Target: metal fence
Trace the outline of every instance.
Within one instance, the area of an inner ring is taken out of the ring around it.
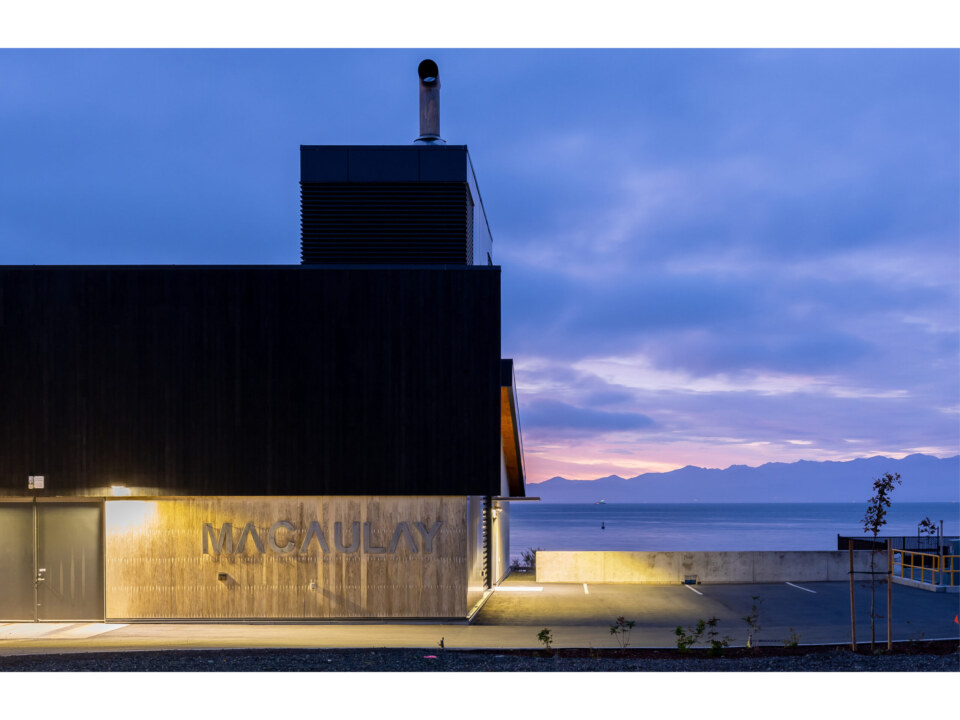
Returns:
[[[893,573],[894,577],[937,586],[960,587],[960,539],[956,536],[919,535],[915,536],[881,536],[864,538],[838,535],[837,546],[839,550],[847,550],[852,541],[854,550],[870,550],[885,551],[889,539],[893,552]]]
[[[894,576],[919,582],[952,587],[960,585],[960,555],[942,555],[913,552],[903,550],[894,552]]]
[[[837,534],[837,550],[848,550],[848,541],[853,541],[853,550],[866,550],[875,549],[879,551],[885,550],[889,539],[894,550],[903,550],[936,554],[949,554],[960,538],[956,536],[947,536],[939,537],[935,535],[895,536],[878,535],[875,542],[872,536],[868,537],[858,536],[844,536]]]

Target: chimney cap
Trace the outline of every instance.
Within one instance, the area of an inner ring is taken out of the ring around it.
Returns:
[[[435,85],[439,80],[439,71],[436,62],[431,59],[425,59],[418,65],[418,74],[421,81],[426,85]]]
[[[413,142],[429,145],[442,145],[446,142],[440,137],[439,97],[441,85],[437,63],[431,59],[424,59],[418,64],[420,119],[420,136]]]

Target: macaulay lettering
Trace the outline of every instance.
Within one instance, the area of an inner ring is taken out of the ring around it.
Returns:
[[[424,553],[432,553],[432,542],[442,524],[441,520],[434,523],[429,532],[419,520],[415,525],[420,533],[422,534],[424,541]]]
[[[294,525],[287,521],[280,521],[273,524],[269,530],[267,539],[270,549],[281,554],[286,554],[294,551],[296,544],[290,539],[282,548],[277,541],[277,531],[281,528],[285,528],[292,533],[295,529]]]
[[[314,539],[319,543],[320,548],[323,553],[329,553],[329,549],[323,532],[318,522],[311,521],[307,533],[300,548],[299,554],[308,554],[311,540]]]
[[[387,552],[389,554],[394,554],[396,551],[401,538],[405,538],[409,548],[412,553],[418,552],[414,537],[406,522],[402,522],[398,524]]]
[[[251,537],[257,550],[260,554],[264,554],[264,547],[253,523],[252,522],[248,522],[241,533],[237,546],[237,554],[243,553],[246,543],[248,537]]]
[[[371,538],[371,527],[369,522],[363,522],[363,536],[364,552],[371,554],[382,554],[386,553],[386,548],[373,545]]]
[[[308,555],[314,542],[322,553],[329,554],[330,550],[324,530],[317,521],[311,521],[301,539],[295,524],[286,520],[275,522],[266,533],[266,547],[253,521],[246,523],[234,544],[234,527],[232,523],[223,523],[217,530],[211,522],[202,525],[202,554],[241,554],[248,548],[248,542],[257,553],[264,554],[267,548],[274,553],[284,555],[296,552],[301,555]],[[436,521],[428,529],[421,521],[414,522],[415,535],[408,522],[402,521],[396,524],[387,548],[374,544],[372,537],[375,529],[373,523],[353,521],[346,531],[341,522],[334,522],[333,541],[335,551],[341,553],[354,553],[361,550],[365,554],[396,554],[401,544],[405,544],[410,553],[433,554],[434,541],[442,526],[442,521]],[[417,533],[421,542],[417,543]]]
[[[346,546],[343,542],[342,525],[339,521],[334,523],[334,540],[335,546],[338,552],[349,553],[353,553],[358,549],[360,541],[359,522],[353,522],[351,531],[352,545]]]
[[[203,524],[203,553],[208,555],[208,538],[213,542],[214,550],[214,554],[219,554],[222,552],[229,554],[233,554],[233,531],[231,523],[224,523],[220,530],[219,535],[215,535],[212,524]]]

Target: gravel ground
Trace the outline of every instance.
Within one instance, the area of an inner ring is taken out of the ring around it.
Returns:
[[[82,672],[86,671],[135,672],[143,671],[184,672],[226,671],[230,672],[295,671],[318,672],[522,672],[701,671],[716,672],[797,671],[960,672],[960,658],[955,641],[899,648],[892,654],[853,653],[844,648],[791,648],[792,652],[760,648],[762,654],[739,657],[749,651],[732,650],[729,657],[709,658],[697,650],[680,657],[676,651],[630,650],[623,656],[614,651],[563,651],[550,655],[534,651],[430,651],[410,649],[352,650],[215,650],[53,654],[0,657],[0,671],[48,672],[53,671]]]

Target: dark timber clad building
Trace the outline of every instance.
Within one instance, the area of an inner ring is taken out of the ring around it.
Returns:
[[[410,146],[301,146],[302,264],[298,266],[0,266],[0,620],[301,619],[348,618],[467,618],[508,570],[508,499],[524,497],[523,458],[511,361],[500,358],[500,268],[493,265],[491,239],[467,148],[445,145],[422,123],[421,143]],[[435,68],[425,77],[421,64],[421,102],[429,105]]]

